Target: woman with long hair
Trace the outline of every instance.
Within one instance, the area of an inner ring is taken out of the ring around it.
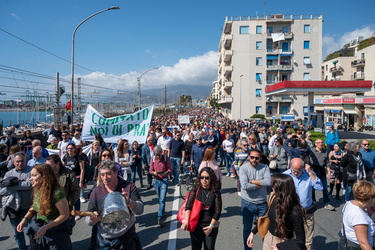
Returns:
[[[185,220],[181,227],[182,230],[187,230],[189,223],[190,213],[194,203],[195,199],[203,203],[201,207],[205,208],[200,211],[198,223],[194,231],[190,233],[192,250],[201,250],[203,245],[205,250],[211,250],[215,249],[215,244],[218,233],[218,226],[222,208],[222,200],[218,181],[214,172],[210,167],[203,167],[200,171],[194,187],[190,192],[185,209]]]
[[[134,184],[135,184],[136,177],[136,173],[138,173],[138,176],[140,181],[141,187],[144,187],[143,182],[142,171],[142,167],[141,150],[137,141],[135,141],[132,143],[131,152],[132,163],[131,168],[131,179]]]
[[[218,166],[216,159],[216,152],[214,147],[207,147],[204,154],[202,161],[199,167],[198,172],[200,172],[204,167],[208,167],[212,169],[214,172],[219,183],[219,187],[221,188],[221,185],[222,173],[219,167]]]
[[[131,168],[132,162],[131,153],[129,149],[129,144],[128,140],[124,139],[122,139],[119,143],[117,149],[115,157],[115,162],[119,163],[122,169],[123,175],[123,179],[129,181],[131,180]]]
[[[17,227],[17,232],[22,232],[27,223],[34,215],[36,212],[36,220],[31,223],[31,228],[34,230],[32,238],[36,239],[37,249],[72,249],[72,244],[70,238],[71,231],[73,225],[69,219],[69,208],[67,199],[63,189],[60,185],[57,177],[50,165],[43,163],[45,164],[37,164],[32,168],[30,180],[34,191],[33,206],[29,210]]]
[[[375,199],[375,185],[367,180],[362,180],[355,183],[353,187],[354,200],[348,201],[345,205],[343,209],[343,225],[341,232],[342,237],[340,238],[339,247],[338,249],[359,249],[372,250],[374,245],[374,238],[375,228],[374,221],[370,217],[368,213],[371,209],[370,208],[374,205]],[[344,242],[346,237],[346,243]],[[345,244],[347,245],[345,248]]]
[[[97,133],[99,134],[95,134],[94,136],[94,140],[99,141],[100,148],[104,150],[105,149],[107,149],[107,146],[102,136],[100,135],[102,134]]]
[[[342,173],[340,170],[340,164],[344,154],[340,148],[338,143],[334,143],[333,149],[329,154],[328,156],[330,164],[328,170],[329,175],[330,179],[330,188],[329,195],[331,196],[333,192],[334,187],[336,187],[336,194],[335,198],[340,201],[340,193],[342,178]]]
[[[270,196],[270,201],[268,215],[270,222],[268,230],[263,243],[263,250],[269,250],[276,246],[278,250],[289,249],[293,249],[292,247],[296,245],[295,249],[306,249],[305,243],[304,220],[304,210],[300,204],[300,200],[295,188],[294,182],[291,176],[277,173],[277,174],[272,175],[271,184],[272,192]],[[246,244],[250,247],[253,247],[253,240],[254,236],[258,231],[258,227],[255,226],[249,236]]]

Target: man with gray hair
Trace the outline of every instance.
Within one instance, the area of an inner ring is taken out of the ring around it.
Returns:
[[[299,158],[293,158],[290,163],[291,167],[283,173],[291,176],[294,182],[296,189],[296,191],[300,199],[300,205],[304,208],[306,212],[305,217],[305,221],[304,230],[305,228],[306,241],[305,245],[308,250],[312,249],[313,240],[314,224],[314,213],[316,210],[316,206],[312,198],[312,193],[313,189],[320,191],[324,190],[323,189],[323,185],[321,181],[315,174],[312,170],[312,168],[309,164],[305,164],[303,160]]]
[[[41,146],[41,141],[37,139],[36,139],[32,141],[32,146],[33,150],[36,146]],[[41,156],[44,158],[47,158],[49,156],[49,152],[45,148],[41,147],[42,148],[42,152]],[[27,154],[27,160],[28,160],[32,159],[33,155],[32,157],[32,150],[29,150]]]
[[[101,249],[141,249],[141,243],[135,229],[135,222],[136,220],[135,215],[141,215],[144,210],[144,205],[135,184],[127,181],[118,176],[118,170],[115,162],[110,160],[105,160],[100,163],[98,171],[101,182],[92,192],[88,204],[88,211],[93,212],[91,216],[86,218],[86,223],[90,226],[98,225],[98,232],[97,237]],[[107,195],[113,192],[120,192],[124,197],[130,212],[129,222],[126,226],[126,229],[118,233],[109,232],[104,229],[100,217],[103,216],[104,210],[104,202]]]
[[[26,159],[25,155],[21,152],[14,153],[13,163],[15,168],[7,172],[4,177],[4,180],[9,180],[14,177],[14,181],[8,181],[8,185],[5,186],[0,189],[0,195],[3,196],[3,202],[10,199],[5,199],[5,196],[14,196],[9,198],[17,201],[13,203],[2,203],[3,211],[3,215],[9,215],[10,223],[14,233],[14,237],[19,249],[24,250],[28,249],[24,236],[24,232],[18,232],[16,228],[21,221],[27,213],[29,209],[32,205],[32,187],[30,179],[30,173],[32,168],[26,164]]]
[[[33,148],[32,153],[32,159],[29,160],[27,164],[28,165],[31,167],[32,167],[37,164],[45,163],[46,161],[46,159],[42,157],[42,148],[41,146],[37,146]]]

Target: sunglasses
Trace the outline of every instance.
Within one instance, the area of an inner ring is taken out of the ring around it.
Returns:
[[[242,146],[246,146],[246,147],[250,145],[246,144],[242,144]]]
[[[361,145],[367,146],[370,144],[363,144]]]
[[[110,155],[108,154],[103,154],[102,157],[110,157]]]
[[[69,150],[74,150],[76,148],[66,148]]]
[[[250,159],[260,160],[260,157],[250,156]]]
[[[211,178],[208,176],[200,176],[199,179],[204,180],[202,179],[208,180]]]

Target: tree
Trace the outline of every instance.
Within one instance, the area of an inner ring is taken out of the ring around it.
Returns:
[[[209,101],[209,105],[214,109],[216,109],[220,107],[220,104],[218,102],[218,98],[213,98]]]
[[[251,118],[256,118],[265,119],[265,115],[263,114],[253,114],[255,115],[251,116]]]

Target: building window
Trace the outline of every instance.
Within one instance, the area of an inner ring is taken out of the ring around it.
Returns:
[[[288,114],[289,112],[289,107],[287,106],[281,106],[281,114]]]
[[[282,29],[283,34],[284,33],[288,33],[289,32],[289,28],[287,26],[283,26]]]
[[[328,65],[326,65],[326,71],[328,71]]]
[[[256,81],[262,81],[262,73],[256,73]]]
[[[256,41],[256,50],[262,50],[262,41]]]
[[[310,25],[304,25],[304,33],[310,33]]]
[[[303,110],[304,116],[308,116],[308,113],[309,111],[307,106],[303,106]]]
[[[304,41],[304,49],[310,49],[310,41]]]
[[[310,57],[304,57],[304,64],[307,65],[311,64],[311,62]]]
[[[267,27],[267,34],[271,35],[269,34],[273,33],[273,27]]]
[[[256,106],[255,109],[256,114],[262,114],[262,107],[260,106]]]
[[[256,66],[262,66],[262,57],[257,57],[256,60]]]
[[[303,80],[311,80],[310,75],[310,73],[304,73],[303,78]]]
[[[265,112],[269,115],[273,115],[272,114],[273,107],[271,106],[267,106],[267,111]]]
[[[249,26],[240,26],[240,34],[249,34]]]
[[[262,34],[262,26],[256,26],[256,33],[258,34]]]
[[[256,89],[256,97],[261,97],[262,96],[262,92],[261,94],[262,90],[263,89]]]
[[[361,59],[365,59],[365,53],[361,53]]]

